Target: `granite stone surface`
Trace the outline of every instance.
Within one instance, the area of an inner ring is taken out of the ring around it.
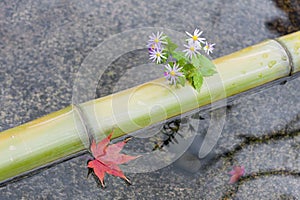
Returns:
[[[14,127],[63,108],[72,103],[73,87],[77,73],[87,56],[100,44],[117,34],[134,29],[149,27],[162,27],[181,32],[192,31],[196,28],[203,29],[205,37],[217,44],[212,58],[216,58],[255,44],[269,38],[274,38],[292,32],[300,30],[300,14],[299,1],[269,0],[238,0],[216,1],[172,0],[168,1],[110,0],[88,0],[84,1],[46,0],[35,1],[31,0],[2,0],[0,7],[0,131]],[[15,182],[6,184],[0,188],[0,200],[23,199],[214,199],[300,199],[300,112],[299,77],[282,85],[277,85],[261,91],[236,98],[225,107],[212,111],[204,111],[198,114],[199,125],[196,130],[198,135],[189,149],[175,162],[161,169],[147,173],[126,173],[133,183],[129,186],[121,179],[106,175],[106,189],[98,187],[93,178],[86,178],[87,172],[86,163],[90,155],[85,154],[56,165]],[[161,76],[159,69],[142,67],[138,70],[130,67],[147,59],[147,51],[135,50],[117,59],[99,80],[95,96],[100,97]],[[226,121],[217,144],[212,153],[201,160],[196,156],[206,131],[212,112],[216,114],[226,110]],[[234,165],[245,165],[246,173],[237,184],[228,184],[229,178],[228,173]],[[143,145],[133,140],[132,146]],[[188,118],[182,125],[191,123]],[[148,145],[153,145],[153,141],[149,141]],[[181,129],[182,135],[186,131]]]

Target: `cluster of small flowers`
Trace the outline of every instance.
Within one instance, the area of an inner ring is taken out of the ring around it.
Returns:
[[[209,55],[214,49],[215,44],[209,43],[207,42],[205,38],[200,37],[203,32],[202,30],[200,33],[199,29],[195,29],[193,35],[187,32],[186,33],[189,37],[187,40],[188,45],[183,45],[187,48],[186,49],[182,51],[186,53],[184,54],[191,59],[192,57],[198,55],[196,54],[200,54],[199,50],[203,49],[205,52],[206,53]],[[204,44],[204,47],[202,47],[202,44]]]
[[[167,36],[163,35],[163,32],[159,33],[158,31],[157,34],[152,33],[152,36],[149,36],[150,39],[149,39],[147,47],[148,47],[150,58],[152,61],[157,63],[157,64],[161,63],[162,59],[167,59],[164,54],[163,49],[164,51],[163,44],[167,44],[166,40],[165,42],[166,37]]]
[[[182,68],[175,62],[171,65],[168,62],[168,56],[165,51],[164,45],[167,45],[167,36],[162,33],[164,32],[157,32],[157,34],[152,33],[149,40],[147,45],[149,52],[150,60],[158,64],[165,63],[165,69],[164,74],[165,78],[169,81],[171,85],[176,85],[179,77],[184,77],[183,71],[181,73]],[[208,56],[214,49],[215,44],[208,43],[205,38],[200,37],[203,31],[200,32],[199,29],[195,29],[193,35],[187,32],[186,33],[189,37],[187,40],[187,45],[183,45],[187,48],[183,51],[188,59],[192,59],[193,56],[197,56],[197,54],[201,54],[200,51],[202,48]]]

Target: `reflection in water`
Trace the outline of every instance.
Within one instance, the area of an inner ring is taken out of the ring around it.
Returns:
[[[273,19],[273,20],[266,23],[267,27],[272,31],[276,31],[277,32],[281,35],[289,34],[290,33],[300,30],[300,1],[298,0],[272,0],[275,2],[276,6],[282,10],[287,14],[288,18],[288,20],[284,20],[284,19],[280,17]]]
[[[300,115],[296,115],[295,118],[285,125],[282,129],[275,132],[271,132],[265,135],[259,136],[240,135],[242,142],[234,146],[231,150],[227,151],[223,151],[222,153],[213,155],[209,162],[204,162],[203,163],[204,159],[199,159],[202,165],[202,169],[206,169],[222,160],[226,159],[226,163],[231,163],[232,166],[239,162],[237,158],[239,153],[249,147],[254,148],[253,151],[260,151],[256,149],[258,144],[260,146],[264,144],[269,145],[277,141],[283,141],[286,139],[297,139],[300,135],[300,130],[298,124],[300,120]],[[254,168],[259,171],[247,172],[246,175],[241,177],[237,183],[229,187],[225,187],[228,189],[222,194],[222,199],[232,199],[236,197],[238,192],[240,192],[240,187],[250,182],[272,177],[278,177],[280,180],[286,177],[298,179],[300,176],[300,171],[295,169],[291,169],[284,165],[279,168],[275,166],[269,169],[260,169]],[[294,193],[289,194],[280,194],[280,199],[296,199]],[[174,121],[165,124],[164,129],[173,126]],[[260,159],[264,162],[268,162],[268,160]],[[177,166],[186,171],[182,166]],[[273,160],[269,160],[269,162],[274,162]],[[197,120],[201,120],[204,118],[200,118]],[[268,154],[268,152],[264,152],[264,154]],[[284,186],[289,187],[288,184]],[[170,145],[176,145],[175,143]],[[197,157],[193,157],[194,160]],[[196,163],[192,164],[196,166]],[[195,174],[197,172],[191,172]]]
[[[163,147],[167,146],[171,143],[175,143],[174,142],[178,144],[178,140],[175,138],[176,134],[180,135],[183,139],[183,136],[178,132],[180,127],[181,120],[180,119],[176,119],[176,120],[165,123],[161,132],[163,134],[164,138],[157,141],[155,141],[155,145],[154,146],[153,151],[158,149],[161,150],[163,149]]]

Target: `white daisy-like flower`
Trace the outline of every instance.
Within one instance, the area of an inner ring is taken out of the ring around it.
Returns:
[[[166,40],[165,42],[166,36],[162,34],[164,33],[162,32],[157,32],[156,36],[153,32],[151,36],[149,36],[150,40],[149,38],[147,46],[149,48],[155,49],[153,48],[160,48],[161,46],[161,44],[167,44]]]
[[[206,53],[209,55],[210,53],[214,53],[212,52],[214,49],[215,44],[213,44],[206,42],[204,47],[203,48],[203,49],[205,52]]]
[[[201,37],[200,37],[203,32],[203,31],[198,30],[200,29],[195,29],[193,35],[186,31],[186,33],[190,38],[186,40],[190,43],[191,42],[195,42],[197,41],[204,44],[206,39]]]
[[[201,47],[199,44],[190,42],[188,45],[183,45],[187,48],[186,49],[182,51],[185,52],[185,56],[191,59],[192,57],[198,55],[196,54],[200,54],[199,49],[200,51]]]
[[[149,50],[150,58],[152,61],[153,62],[157,61],[156,62],[157,64],[161,63],[162,59],[166,59],[165,55],[164,57],[163,49],[152,49],[150,52]]]
[[[169,64],[165,65],[165,69],[166,71],[164,73],[165,78],[169,81],[170,81],[170,84],[175,85],[176,85],[177,81],[179,77],[183,77],[184,76],[182,72],[179,71],[183,68],[178,66],[180,65],[174,63],[173,67]]]
[[[194,45],[197,49],[201,49],[202,47],[201,43],[198,41],[196,41],[188,40],[188,45]]]

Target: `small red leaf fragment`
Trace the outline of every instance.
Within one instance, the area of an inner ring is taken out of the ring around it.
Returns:
[[[245,170],[244,166],[234,166],[232,172],[231,170],[228,174],[232,175],[231,176],[229,183],[232,184],[237,182],[240,178],[241,177],[245,174]]]
[[[102,186],[104,187],[104,181],[105,173],[106,173],[123,178],[125,180],[129,183],[131,183],[130,182],[121,170],[118,165],[121,164],[126,163],[139,157],[140,156],[132,156],[120,153],[124,146],[128,140],[128,139],[118,143],[109,145],[113,132],[97,144],[93,140],[90,148],[93,156],[95,159],[88,162],[88,168],[93,169],[94,173],[98,177],[100,181]]]

